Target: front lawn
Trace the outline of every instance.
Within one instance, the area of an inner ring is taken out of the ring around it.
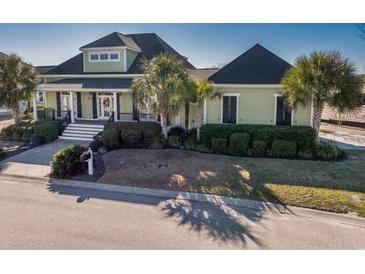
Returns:
[[[160,150],[134,149],[122,149],[112,151],[104,155],[104,163],[106,167],[106,173],[97,181],[102,183],[199,192],[245,198],[249,198],[280,202],[287,204],[344,213],[355,212],[361,216],[365,216],[365,152],[351,152],[348,160],[337,162],[329,162],[260,158],[244,158],[229,156],[206,154],[187,151],[166,149]]]

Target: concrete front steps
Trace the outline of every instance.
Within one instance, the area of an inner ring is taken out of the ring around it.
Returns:
[[[59,136],[59,139],[73,140],[86,141],[93,141],[93,136],[97,134],[99,132],[103,131],[104,125],[100,125],[79,123],[70,123],[63,132],[61,136]]]

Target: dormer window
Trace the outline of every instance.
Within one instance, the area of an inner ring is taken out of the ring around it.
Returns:
[[[89,56],[89,61],[92,62],[116,62],[120,61],[120,53],[118,52],[96,52],[94,53],[90,53]]]

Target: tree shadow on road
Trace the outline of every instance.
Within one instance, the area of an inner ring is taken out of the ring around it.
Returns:
[[[250,240],[260,248],[264,248],[264,244],[256,234],[252,231],[253,227],[263,226],[260,222],[263,218],[264,208],[250,209],[239,207],[230,207],[224,204],[213,201],[209,202],[199,202],[180,199],[170,199],[132,194],[125,194],[114,192],[92,190],[74,187],[69,187],[53,184],[50,182],[48,186],[49,191],[62,195],[71,195],[77,197],[76,202],[81,203],[93,199],[100,199],[139,204],[151,205],[163,213],[162,220],[167,221],[174,221],[178,227],[186,227],[192,231],[211,239],[232,245],[237,246],[237,248],[244,248]]]

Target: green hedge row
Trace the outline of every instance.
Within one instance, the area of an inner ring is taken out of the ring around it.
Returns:
[[[228,140],[233,133],[248,133],[250,138],[250,142],[257,141],[265,141],[268,147],[271,147],[274,140],[281,140],[293,142],[293,143],[297,144],[299,150],[308,150],[315,147],[316,139],[315,131],[312,127],[306,126],[285,126],[263,125],[232,124],[204,124],[201,129],[201,141],[209,146],[214,138],[224,138]]]

